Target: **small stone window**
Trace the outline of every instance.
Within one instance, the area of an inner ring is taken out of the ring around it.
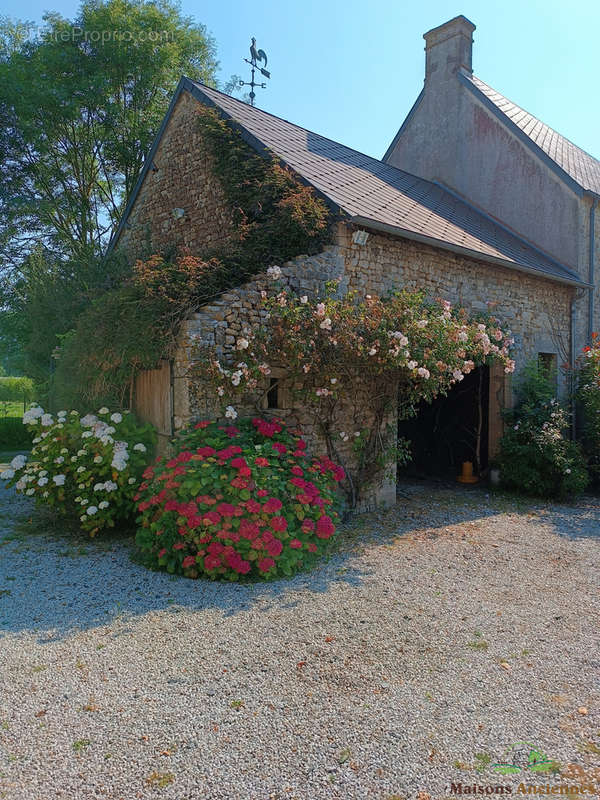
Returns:
[[[547,375],[552,376],[556,373],[557,367],[557,357],[555,353],[548,353],[540,352],[538,355],[538,365],[540,369],[544,371]]]
[[[265,409],[275,410],[276,409],[281,410],[290,408],[291,404],[289,381],[285,379],[285,369],[274,367],[269,377],[269,381],[262,399],[262,407]]]
[[[271,376],[269,388],[267,392],[267,409],[275,409],[279,408],[279,379]]]

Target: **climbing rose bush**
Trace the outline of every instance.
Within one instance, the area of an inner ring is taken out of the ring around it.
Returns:
[[[337,283],[328,284],[329,294],[320,302],[284,289],[274,294],[262,293],[269,323],[254,331],[247,330],[235,343],[241,359],[231,367],[222,365],[214,356],[206,366],[206,374],[210,375],[220,397],[234,398],[253,390],[265,376],[269,375],[273,364],[284,364],[290,377],[301,381],[303,398],[313,406],[322,406],[324,400],[355,391],[357,376],[369,379],[382,375],[388,380],[401,380],[406,398],[413,402],[432,399],[460,381],[477,366],[495,360],[501,363],[506,373],[514,372],[515,363],[510,354],[514,339],[490,313],[469,317],[463,308],[455,308],[446,300],[428,301],[422,292],[397,291],[380,298],[368,295],[363,299],[350,292],[339,298],[335,293]]]
[[[248,397],[264,398],[275,368],[285,369],[285,380],[295,399],[327,441],[327,450],[346,468],[348,501],[355,506],[368,486],[390,465],[407,458],[405,442],[397,442],[397,425],[388,423],[390,410],[399,406],[403,418],[413,415],[420,400],[430,402],[438,395],[445,394],[478,366],[496,361],[510,374],[516,366],[510,352],[515,339],[490,312],[471,316],[445,299],[430,301],[423,292],[397,291],[380,297],[340,291],[339,282],[331,281],[322,299],[296,293],[280,284],[281,269],[274,266],[266,272],[273,289],[263,291],[265,318],[260,327],[243,329],[235,344],[235,351],[225,355],[191,340],[197,380],[212,387],[229,419],[236,419],[238,402],[244,403]]]
[[[33,447],[30,457],[18,455],[0,476],[22,493],[35,499],[38,503],[50,506],[62,514],[76,516],[82,529],[93,535],[131,517],[135,510],[134,496],[138,488],[143,471],[150,459],[155,443],[154,429],[149,425],[140,425],[129,412],[112,412],[104,406],[95,414],[87,414],[81,417],[77,411],[59,411],[55,417],[34,404],[23,416],[23,422],[29,429],[33,438]]]
[[[148,566],[195,578],[202,575],[219,580],[270,579],[291,574],[315,561],[334,534],[339,515],[339,483],[344,477],[343,470],[327,458],[312,458],[307,454],[305,441],[296,433],[289,432],[282,420],[241,419],[229,426],[207,421],[201,422],[178,439],[179,454],[167,460],[161,458],[144,472],[145,480],[136,496],[139,508],[137,543]]]

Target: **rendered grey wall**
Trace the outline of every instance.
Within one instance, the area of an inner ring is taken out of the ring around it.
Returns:
[[[542,249],[587,278],[587,261],[578,245],[580,221],[580,198],[540,159],[488,110],[460,80],[458,74],[461,70],[468,74],[469,57],[464,54],[465,42],[472,30],[453,21],[455,34],[446,39],[438,33],[425,35],[428,40],[426,53],[427,75],[422,99],[404,125],[394,148],[385,160],[393,165],[424,178],[444,184]]]

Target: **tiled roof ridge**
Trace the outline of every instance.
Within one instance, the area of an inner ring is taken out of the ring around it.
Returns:
[[[350,146],[282,117],[278,116],[273,113],[254,106],[254,110],[269,116],[275,120],[283,122],[307,133],[325,140],[365,158],[405,176],[414,177],[427,183],[436,184],[426,179],[420,178],[402,169]],[[209,89],[212,92],[216,92],[220,95],[229,100],[233,100],[248,107],[248,104],[241,100],[212,87],[203,84],[199,81],[187,79],[201,90]]]

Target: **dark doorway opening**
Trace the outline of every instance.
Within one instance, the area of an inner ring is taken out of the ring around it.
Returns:
[[[483,365],[467,375],[449,391],[448,395],[436,398],[431,404],[423,402],[418,405],[416,416],[399,422],[398,435],[411,443],[412,461],[399,468],[399,475],[409,477],[441,477],[454,479],[460,474],[463,462],[472,461],[476,472],[480,473],[488,467],[489,399],[489,367]]]

